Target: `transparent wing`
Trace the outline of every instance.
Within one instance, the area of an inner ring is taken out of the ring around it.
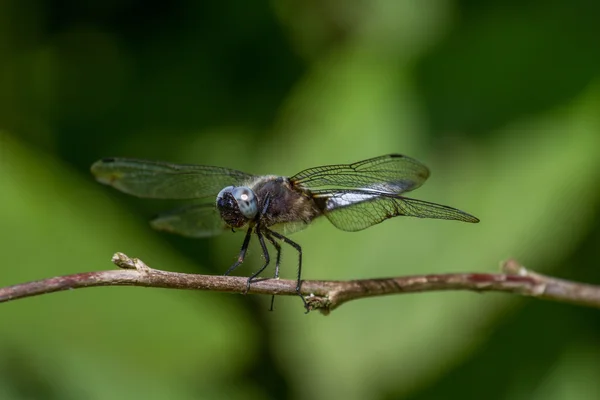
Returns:
[[[166,212],[158,215],[155,219],[151,221],[151,226],[155,229],[185,236],[198,238],[214,236],[220,234],[228,228],[221,218],[214,204],[206,204],[200,204],[192,205]]]
[[[140,197],[163,199],[190,199],[216,195],[224,187],[232,185],[239,185],[246,180],[253,179],[252,175],[235,170],[211,166],[176,164],[161,162],[120,158],[107,158],[98,161],[92,165],[91,171],[98,181],[111,186],[125,193]]]
[[[270,229],[287,236],[305,229],[311,224],[304,221],[291,221],[293,222],[288,222],[276,224],[268,227]]]
[[[455,208],[425,201],[413,199],[391,194],[349,190],[345,191],[328,192],[324,191],[313,193],[317,201],[321,201],[324,205],[324,213],[333,225],[342,230],[349,231],[358,231],[369,227],[396,216],[407,216],[425,218],[455,220],[473,223],[479,222],[478,218]]]
[[[347,188],[366,190],[371,190],[388,193],[398,194],[416,189],[422,185],[429,176],[428,168],[415,159],[398,154],[390,154],[350,164],[324,166],[307,169],[290,178],[294,184],[312,190],[324,189]]]

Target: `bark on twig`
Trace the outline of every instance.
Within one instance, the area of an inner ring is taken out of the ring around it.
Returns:
[[[514,260],[508,260],[502,264],[502,273],[497,274],[481,273],[463,273],[437,274],[345,281],[303,281],[301,290],[311,310],[318,310],[326,314],[348,301],[362,298],[394,294],[447,290],[468,290],[480,292],[489,291],[506,292],[543,299],[591,307],[600,308],[600,287],[558,279],[529,271]],[[150,268],[139,259],[131,258],[122,253],[116,253],[111,260],[122,269],[82,273],[51,278],[0,288],[0,303],[32,296],[70,289],[98,286],[137,286],[179,289],[206,290],[224,292],[245,293],[248,278],[240,277],[205,275],[170,272]],[[264,279],[253,282],[248,293],[255,294],[284,295],[295,295],[296,280]]]

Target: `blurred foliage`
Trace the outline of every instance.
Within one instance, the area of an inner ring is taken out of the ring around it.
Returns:
[[[1,285],[84,271],[111,268],[110,257],[116,250],[141,258],[154,268],[220,274],[234,261],[242,239],[239,233],[208,240],[192,240],[151,232],[146,219],[173,204],[129,198],[94,182],[88,171],[92,161],[105,156],[123,156],[226,166],[252,172],[290,175],[309,166],[350,162],[397,151],[420,159],[432,169],[432,178],[414,197],[459,207],[481,218],[480,225],[398,218],[356,234],[343,233],[323,221],[293,237],[304,249],[304,279],[348,279],[432,272],[495,271],[500,260],[515,256],[532,269],[575,280],[599,283],[600,195],[600,25],[596,22],[600,4],[591,0],[559,1],[349,1],[197,2],[0,0],[0,213]],[[433,293],[362,300],[344,306],[325,319],[316,313],[305,316],[298,298],[277,298],[275,313],[267,312],[269,298],[134,288],[99,288],[67,292],[7,303],[0,307],[0,399],[7,399],[368,398],[598,399],[599,317],[597,311],[497,294]],[[240,275],[258,268],[261,254],[255,243]],[[295,254],[284,248],[283,276],[294,277]]]

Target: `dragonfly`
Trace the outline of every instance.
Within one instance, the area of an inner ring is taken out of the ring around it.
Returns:
[[[279,277],[282,242],[289,245],[298,252],[298,269],[295,289],[308,312],[310,308],[301,292],[302,247],[287,236],[308,227],[315,219],[323,216],[341,231],[357,232],[397,216],[440,219],[477,223],[480,219],[456,208],[407,197],[402,195],[418,188],[429,178],[430,170],[418,160],[399,154],[389,154],[349,164],[326,165],[306,169],[291,177],[275,175],[254,175],[232,169],[205,165],[181,164],[125,158],[103,158],[92,165],[91,172],[99,182],[113,187],[122,192],[142,198],[194,200],[198,201],[161,214],[151,221],[151,226],[158,230],[198,238],[215,236],[227,230],[245,230],[245,236],[237,259],[224,274],[229,275],[244,262],[251,238],[254,234],[260,243],[265,263],[248,278],[245,292],[270,263],[267,241],[276,249],[275,278]]]

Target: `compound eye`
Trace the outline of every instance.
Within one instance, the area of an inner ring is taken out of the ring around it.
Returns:
[[[234,187],[235,186],[229,186],[224,188],[218,193],[216,201],[218,205],[219,199],[220,201],[223,197],[225,193],[230,193],[233,191]]]
[[[256,216],[258,209],[258,205],[256,197],[254,193],[250,188],[241,186],[236,188],[232,190],[232,194],[238,205],[240,211],[245,217],[250,219]]]

